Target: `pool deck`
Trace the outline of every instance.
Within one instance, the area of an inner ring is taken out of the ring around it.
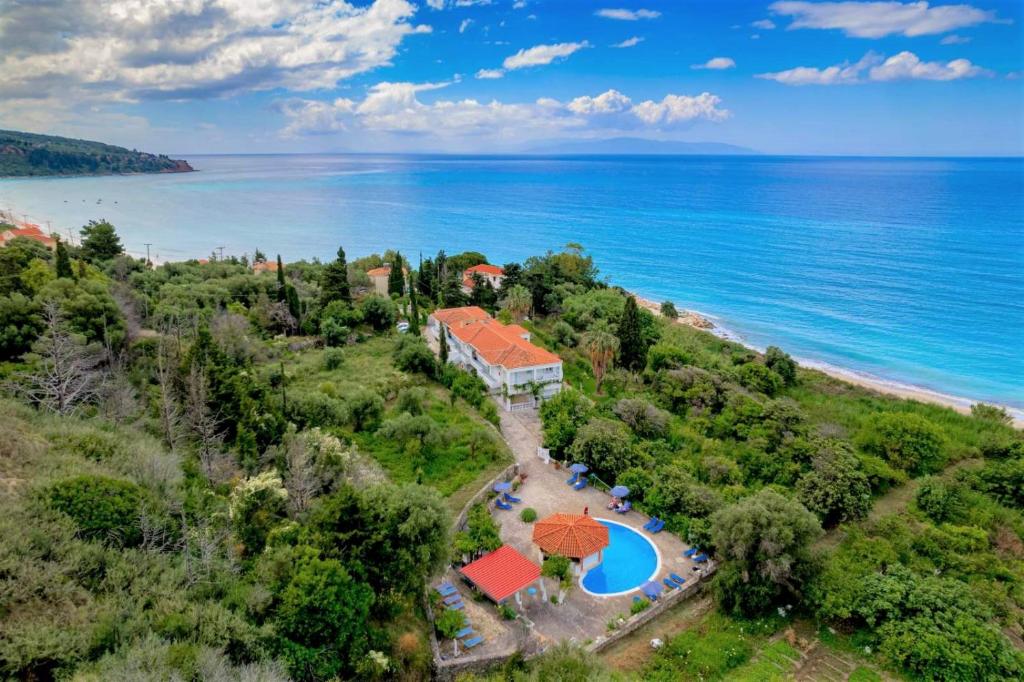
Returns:
[[[540,421],[535,411],[511,413],[501,411],[502,433],[509,444],[523,473],[528,474],[528,479],[515,495],[524,500],[510,511],[492,509],[492,513],[501,526],[501,538],[531,559],[540,563],[542,554],[532,542],[532,524],[523,523],[519,517],[520,510],[531,506],[541,518],[556,512],[581,513],[588,507],[591,516],[616,521],[632,528],[651,541],[660,553],[661,563],[655,580],[667,591],[661,580],[673,572],[689,580],[697,578],[696,564],[681,555],[689,547],[676,536],[667,532],[651,534],[641,528],[650,518],[636,511],[621,515],[605,509],[611,498],[605,493],[589,487],[577,492],[565,483],[572,473],[546,464],[535,455],[540,441]],[[607,633],[607,624],[618,616],[629,617],[633,597],[638,591],[615,597],[603,597],[586,593],[576,581],[560,605],[545,603],[539,593],[534,599],[523,595],[523,615],[533,623],[533,635],[539,638],[542,646],[568,640],[585,643]],[[549,595],[557,593],[557,587],[552,580],[543,578]]]

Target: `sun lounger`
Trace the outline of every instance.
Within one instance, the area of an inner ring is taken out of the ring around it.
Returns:
[[[665,524],[665,520],[658,520],[653,526],[647,529],[653,534],[660,532],[664,528]]]
[[[499,509],[506,510],[510,510],[513,508],[509,504],[499,499],[496,503],[496,505]]]
[[[447,597],[456,593],[457,589],[450,583],[445,583],[434,589],[442,596]]]
[[[460,601],[447,605],[448,610],[459,610],[463,609],[465,605],[463,601]]]
[[[448,605],[453,604],[461,600],[461,595],[457,593],[444,598],[443,600],[444,604]]]
[[[656,601],[660,593],[660,588],[657,583],[652,581],[643,584],[640,589],[649,600]]]
[[[569,485],[575,485],[577,482],[579,478],[579,474],[578,473],[574,473],[572,477],[571,477],[565,482]]]
[[[654,526],[658,521],[658,517],[651,517],[651,519],[643,525],[644,530],[648,530]]]
[[[505,493],[503,497],[506,502],[513,503],[520,503],[523,501],[519,498]]]
[[[674,581],[681,586],[686,580],[680,576],[674,573],[670,573],[670,578]]]
[[[480,636],[475,637],[471,638],[464,641],[463,644],[467,649],[473,648],[483,643],[484,639]]]
[[[621,514],[628,513],[631,509],[631,505],[628,501],[623,504],[616,508],[615,507],[615,512]]]
[[[698,547],[692,547],[684,551],[683,556],[688,558],[692,557],[700,551]]]
[[[665,585],[672,589],[678,589],[679,587],[677,584],[668,578],[664,578],[663,581]]]
[[[579,491],[583,489],[587,486],[587,478],[582,478],[573,486],[575,490]]]
[[[703,563],[708,561],[708,556],[702,553],[692,558],[695,563]]]
[[[472,627],[465,627],[459,631],[455,636],[456,639],[461,639],[470,635],[474,634],[474,631]]]

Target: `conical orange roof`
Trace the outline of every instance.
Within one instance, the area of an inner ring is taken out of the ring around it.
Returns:
[[[538,521],[534,525],[532,539],[546,555],[556,554],[579,560],[593,554],[609,545],[609,529],[588,515],[557,513]]]

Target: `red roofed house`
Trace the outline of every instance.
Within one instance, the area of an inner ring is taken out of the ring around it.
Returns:
[[[384,296],[389,296],[388,286],[391,269],[391,265],[384,265],[384,266],[368,270],[366,274],[369,276],[375,293]],[[403,266],[403,273],[408,277],[408,269]]]
[[[469,294],[473,288],[473,274],[480,274],[484,280],[490,283],[494,289],[499,289],[505,277],[503,268],[488,264],[479,264],[466,269],[463,273],[462,289],[464,293]]]
[[[547,598],[541,575],[541,567],[528,559],[510,545],[504,545],[498,549],[463,567],[459,571],[478,589],[494,602],[501,604],[514,595],[517,603],[521,604],[520,591],[536,583],[540,586],[546,602]]]
[[[11,241],[19,237],[27,238],[43,244],[51,249],[56,249],[56,240],[51,236],[45,234],[39,226],[31,223],[22,223],[21,226],[9,228],[0,233],[0,246],[5,246]]]
[[[557,513],[536,522],[533,527],[532,540],[546,556],[561,555],[573,560],[576,574],[580,574],[597,566],[603,559],[602,552],[610,543],[608,527],[588,515]]]
[[[276,273],[278,269],[276,260],[268,260],[264,261],[253,263],[252,267],[253,273],[258,273],[267,272]]]
[[[490,317],[486,311],[476,306],[437,310],[428,317],[427,334],[437,341],[443,328],[449,350],[448,361],[474,373],[482,379],[492,394],[501,395],[504,408],[511,411],[533,408],[560,392],[562,384],[562,362],[559,356],[532,343],[529,331],[518,325],[506,325]]]

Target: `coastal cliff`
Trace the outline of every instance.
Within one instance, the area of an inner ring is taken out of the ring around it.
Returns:
[[[165,173],[188,172],[195,170],[187,161],[106,144],[99,142],[13,131],[0,130],[0,177],[101,175],[141,173]]]

